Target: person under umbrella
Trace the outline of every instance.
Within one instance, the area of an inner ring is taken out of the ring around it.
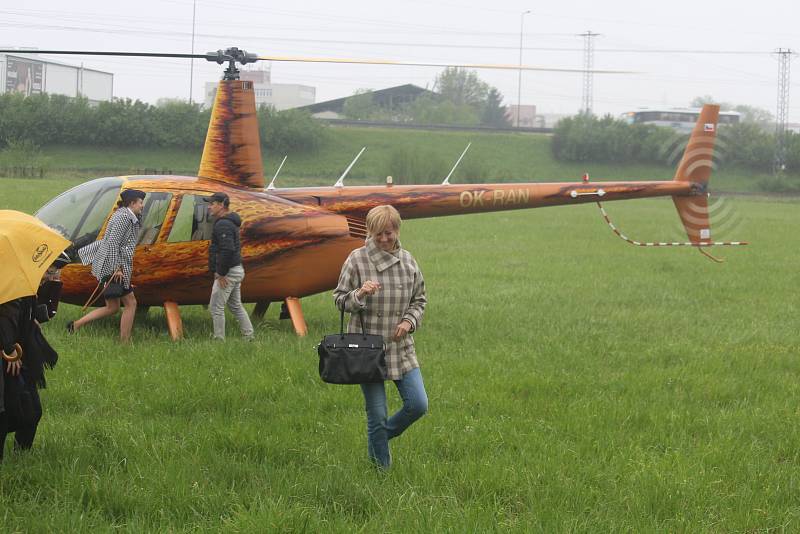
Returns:
[[[58,354],[49,344],[41,331],[40,322],[46,322],[51,316],[51,309],[49,304],[37,304],[38,296],[21,297],[12,301],[0,304],[0,345],[2,352],[3,367],[0,382],[0,459],[2,460],[6,437],[10,433],[15,433],[15,448],[19,450],[31,449],[43,413],[41,401],[38,389],[46,386],[44,369],[54,367],[58,359]],[[57,278],[61,264],[50,267],[42,280],[40,288],[46,287],[47,283]]]
[[[57,303],[57,295],[51,291],[42,299],[48,303],[37,306],[36,290],[58,278],[58,269],[70,260],[67,256],[58,256],[70,245],[69,241],[37,219],[27,214],[11,210],[0,210],[0,256],[4,257],[0,265],[0,459],[2,459],[6,434],[16,432],[16,448],[31,448],[42,412],[37,388],[44,386],[44,366],[54,366],[59,355],[48,344],[39,327],[39,322],[45,322],[51,317]]]

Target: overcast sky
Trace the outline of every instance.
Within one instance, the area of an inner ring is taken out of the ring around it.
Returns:
[[[559,2],[508,1],[408,0],[390,2],[353,0],[285,2],[243,0],[138,0],[134,2],[41,0],[26,2],[0,0],[0,46],[182,53],[191,52],[193,3],[196,7],[194,50],[199,53],[235,46],[260,54],[372,58],[429,62],[518,64],[521,23],[523,19],[523,64],[537,66],[583,68],[583,39],[577,35],[589,31],[602,34],[595,38],[595,69],[631,70],[637,74],[595,74],[594,79],[594,112],[617,114],[638,107],[687,106],[695,96],[710,95],[717,100],[760,107],[775,114],[778,85],[778,62],[773,52],[779,48],[800,49],[800,6],[788,0],[769,0],[744,3],[676,0],[659,2],[625,0],[613,2],[563,0]],[[317,87],[317,102],[349,95],[361,88],[377,89],[408,83],[432,88],[438,68],[272,63],[272,83],[299,83]],[[114,94],[154,103],[159,97],[189,98],[189,60],[68,57],[63,62],[114,72]],[[576,113],[582,105],[582,74],[523,72],[521,103],[537,105],[539,113]],[[478,76],[501,91],[507,104],[517,103],[518,71],[482,71]],[[195,59],[193,97],[201,101],[204,83],[220,79],[221,67]],[[790,121],[800,122],[800,63],[794,61],[796,74],[790,89]]]

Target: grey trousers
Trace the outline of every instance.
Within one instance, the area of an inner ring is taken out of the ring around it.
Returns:
[[[226,276],[228,283],[226,287],[222,288],[217,280],[214,281],[209,304],[209,308],[213,323],[213,338],[220,339],[225,339],[225,308],[226,304],[237,320],[243,337],[248,338],[252,337],[254,332],[252,324],[248,315],[242,304],[240,289],[245,273],[243,267],[239,265],[230,269]]]

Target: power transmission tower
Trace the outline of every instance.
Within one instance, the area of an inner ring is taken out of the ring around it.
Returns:
[[[601,35],[588,31],[578,35],[584,38],[584,65],[583,88],[582,112],[592,114],[593,98],[593,79],[594,49],[594,43],[593,38]]]
[[[786,160],[786,141],[788,126],[789,92],[790,88],[790,66],[793,53],[791,49],[778,48],[776,52],[778,58],[779,70],[776,121],[775,144],[775,151],[773,163],[773,173],[778,176],[784,171]]]

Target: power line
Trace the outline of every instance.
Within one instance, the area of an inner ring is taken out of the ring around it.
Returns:
[[[343,44],[369,46],[440,48],[466,49],[505,50],[519,50],[518,46],[506,45],[470,44],[415,42],[401,42],[362,40],[316,39],[270,36],[267,41],[331,44]],[[108,24],[101,27],[56,24],[49,24],[0,21],[0,27],[16,27],[50,29],[63,31],[104,33],[117,34],[121,33],[132,34],[167,36],[164,30],[132,27],[128,24],[111,28]],[[684,49],[611,48],[600,48],[595,51],[612,54],[678,54],[701,55],[770,55],[774,51],[744,50]],[[252,39],[264,40],[264,35],[258,35],[198,33],[197,36],[209,39],[241,40]],[[572,52],[585,51],[585,47],[523,46],[524,51]],[[179,36],[190,37],[192,33],[170,30],[169,35],[173,37]],[[1,10],[0,13],[9,13]]]

